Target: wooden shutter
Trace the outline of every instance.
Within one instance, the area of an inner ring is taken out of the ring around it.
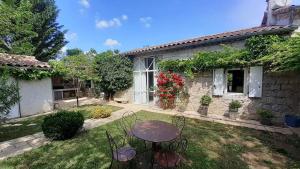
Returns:
[[[262,97],[262,87],[263,71],[263,67],[261,66],[258,66],[254,67],[250,67],[250,71],[249,86],[249,97]]]
[[[224,69],[215,69],[214,72],[213,87],[213,95],[218,96],[222,96],[224,93],[224,77],[225,79],[224,73]]]

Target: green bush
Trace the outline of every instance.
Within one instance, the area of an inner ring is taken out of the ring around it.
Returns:
[[[45,117],[44,121],[42,124],[42,130],[45,136],[48,138],[55,140],[63,140],[68,139],[73,137],[83,125],[84,121],[84,118],[82,114],[78,112],[61,111],[57,113],[46,117]]]
[[[201,104],[201,105],[206,106],[210,106],[208,105],[212,102],[212,98],[210,96],[206,95],[205,95],[201,97],[201,102],[200,100]]]
[[[112,110],[113,109],[108,108],[104,108],[99,106],[99,107],[94,108],[91,113],[91,118],[97,119],[102,118],[106,118],[111,116]]]
[[[232,100],[232,101],[229,105],[229,109],[237,109],[243,106],[241,104],[238,100]]]
[[[270,119],[274,117],[271,111],[262,109],[258,110],[257,109],[257,114],[258,114],[261,120],[263,120]]]

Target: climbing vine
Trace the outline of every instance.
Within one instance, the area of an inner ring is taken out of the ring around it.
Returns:
[[[196,54],[191,58],[186,60],[163,60],[159,62],[159,68],[164,71],[171,70],[178,73],[183,73],[189,77],[193,79],[194,73],[201,71],[209,70],[217,68],[222,68],[243,67],[257,65],[263,65],[270,71],[300,71],[300,36],[291,37],[286,39],[277,35],[267,35],[263,36],[261,35],[259,36],[254,36],[246,40],[245,47],[244,49],[236,49],[232,47],[227,46],[223,46],[223,50],[217,51],[203,51]]]
[[[0,69],[0,73],[4,72],[7,68],[8,70],[9,75],[17,79],[22,80],[40,80],[46,78],[52,77],[53,75],[53,71],[51,70],[34,69],[16,68],[11,68],[5,67]]]

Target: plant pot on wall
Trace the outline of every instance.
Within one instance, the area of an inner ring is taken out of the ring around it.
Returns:
[[[207,116],[208,112],[208,105],[201,105],[198,110],[198,113],[202,115]]]
[[[207,116],[208,112],[208,108],[211,102],[212,102],[212,98],[208,95],[203,95],[200,100],[201,105],[200,106],[198,110],[198,112],[202,115]]]
[[[238,118],[239,116],[238,108],[234,108],[236,109],[229,109],[229,118],[234,120]]]

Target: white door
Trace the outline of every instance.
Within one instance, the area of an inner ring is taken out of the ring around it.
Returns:
[[[214,72],[213,91],[213,95],[218,96],[222,96],[224,92],[224,87],[225,83],[224,78],[225,74],[224,76],[224,69],[215,69]]]
[[[249,84],[249,97],[262,97],[262,87],[263,71],[263,67],[261,66],[258,66],[254,67],[250,67],[250,71]]]
[[[152,102],[154,99],[154,89],[155,81],[154,83],[156,69],[155,71],[155,58],[151,57],[146,57],[148,58],[135,58],[134,61],[134,103],[139,104],[146,104]]]

